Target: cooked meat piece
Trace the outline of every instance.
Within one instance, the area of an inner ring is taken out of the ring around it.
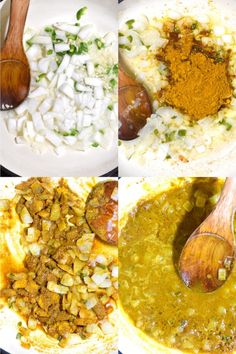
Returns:
[[[13,285],[13,289],[22,289],[20,288],[24,289],[27,285],[27,279],[19,279],[21,280],[16,280]]]
[[[99,320],[100,320],[104,319],[107,315],[106,310],[103,304],[99,301],[98,302],[93,308],[93,310],[97,316]]]
[[[48,333],[53,337],[58,338],[58,336],[65,336],[70,333],[72,333],[76,330],[76,326],[74,324],[64,321],[60,322],[58,322],[52,325],[48,326]]]
[[[117,245],[118,241],[118,202],[117,198],[118,190],[118,182],[116,181],[100,182],[93,188],[88,197],[86,204],[86,218],[89,225],[95,234],[99,236],[102,240],[112,244]]]
[[[39,285],[44,286],[45,286],[47,282],[47,278],[49,273],[49,269],[47,267],[39,265],[37,272],[37,276],[36,276],[35,280]]]
[[[40,317],[47,317],[48,319],[49,315],[50,314],[46,313],[48,312],[42,309],[38,306],[37,306],[35,307],[34,308],[34,312],[33,312],[35,317],[37,318]]]
[[[69,321],[73,319],[73,316],[67,312],[66,311],[63,311],[59,312],[59,313],[57,317],[57,321]]]
[[[25,289],[28,290],[26,291],[32,294],[35,295],[38,293],[39,287],[35,281],[31,280],[29,280]]]
[[[94,323],[94,319],[92,318],[76,318],[74,322],[77,326],[86,326],[86,325]]]
[[[68,253],[67,251],[70,247],[69,248],[67,247],[61,246],[63,247],[59,247],[53,255],[53,259],[57,261],[60,264],[70,264],[72,262],[72,258],[71,257]]]
[[[16,292],[16,294],[21,296],[24,297],[28,297],[29,293],[28,294],[27,290],[23,289],[17,289]]]
[[[7,289],[4,289],[0,290],[0,297],[4,297],[8,298],[16,295],[16,291],[15,290],[6,288]]]
[[[49,273],[47,277],[47,281],[52,281],[57,282],[58,281],[58,277],[52,273]]]
[[[48,308],[52,305],[58,304],[60,300],[60,295],[52,292],[48,290],[45,288],[43,288],[41,293],[38,299],[37,300],[38,303],[41,308],[46,310],[47,312],[48,310]]]
[[[25,267],[31,271],[35,271],[38,263],[39,262],[39,258],[38,257],[31,254],[27,254],[25,258],[24,263]]]

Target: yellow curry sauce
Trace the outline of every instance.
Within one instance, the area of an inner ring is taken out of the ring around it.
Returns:
[[[178,275],[177,264],[181,250],[188,237],[210,212],[217,201],[222,187],[222,182],[214,178],[199,178],[189,182],[181,181],[181,186],[176,184],[172,188],[138,204],[136,208],[131,212],[121,233],[119,253],[120,261],[120,267],[119,290],[121,303],[125,311],[136,326],[158,342],[168,347],[194,353],[203,352],[219,353],[224,352],[230,353],[236,349],[236,270],[234,269],[226,284],[213,293],[199,293],[191,290],[185,286]]]
[[[168,38],[168,44],[163,48],[161,48],[157,54],[157,59],[165,63],[169,71],[169,84],[157,94],[158,98],[161,102],[176,108],[187,115],[193,120],[198,120],[210,115],[214,115],[223,107],[230,103],[232,95],[232,89],[228,69],[230,51],[226,52],[222,47],[220,51],[212,46],[203,45],[202,38],[210,37],[210,32],[202,29],[197,40],[193,33],[194,29],[198,26],[198,22],[192,22],[184,18],[177,22],[169,19],[164,25],[164,29]]]

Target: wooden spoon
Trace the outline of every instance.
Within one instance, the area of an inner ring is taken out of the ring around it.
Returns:
[[[182,251],[179,262],[179,270],[181,278],[188,287],[197,289],[204,292],[211,292],[222,286],[229,275],[232,269],[235,253],[234,230],[234,216],[236,205],[236,178],[228,178],[225,183],[220,199],[211,213],[201,225],[195,230],[186,243]]]
[[[118,245],[118,182],[115,180],[109,181],[101,182],[95,185],[89,195],[86,202],[86,219],[89,225],[92,230],[99,238],[108,243],[114,245]]]
[[[3,47],[0,53],[0,70],[1,74],[0,93],[0,110],[4,111],[12,109],[21,104],[28,94],[30,85],[30,69],[28,61],[24,51],[22,40],[25,22],[30,0],[11,0],[11,9],[9,27],[6,39]]]
[[[152,112],[151,103],[148,94],[144,87],[134,79],[126,73],[122,60],[119,60],[119,96],[118,94],[119,102],[119,119],[120,123],[119,134],[119,139],[124,140],[131,140],[137,138],[138,133],[141,128],[145,126],[147,118],[151,116]]]

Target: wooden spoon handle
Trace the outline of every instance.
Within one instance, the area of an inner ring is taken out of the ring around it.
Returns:
[[[125,71],[123,67],[119,63],[119,90],[120,90],[128,86],[138,86],[136,87],[140,86],[135,82],[134,81]]]
[[[2,51],[2,59],[4,59],[4,54],[7,54],[7,58],[18,59],[24,59],[23,48],[23,43],[22,43],[24,28],[30,0],[11,0],[11,4],[10,19],[8,31],[3,50]]]
[[[198,229],[197,232],[200,233],[209,232],[217,234],[223,236],[229,243],[233,245],[234,241],[231,236],[234,234],[234,215],[236,208],[236,178],[227,178],[222,191],[220,199],[217,204],[213,211]]]
[[[120,54],[119,56],[119,71],[118,75],[119,79],[119,89],[122,89],[127,86],[135,86],[139,87],[140,85],[132,76],[132,74],[127,66],[124,61],[124,60]]]

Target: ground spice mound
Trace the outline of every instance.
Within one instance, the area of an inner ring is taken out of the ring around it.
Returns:
[[[229,59],[229,52],[224,57],[219,55],[214,48],[204,47],[201,41],[195,39],[192,31],[185,28],[183,32],[173,32],[169,33],[169,40],[166,46],[159,51],[157,55],[157,59],[164,62],[167,66],[169,71],[169,82],[167,86],[158,93],[158,100],[162,103],[164,103],[178,109],[189,116],[193,120],[198,120],[210,115],[214,115],[223,107],[230,103],[232,92],[228,71]]]

